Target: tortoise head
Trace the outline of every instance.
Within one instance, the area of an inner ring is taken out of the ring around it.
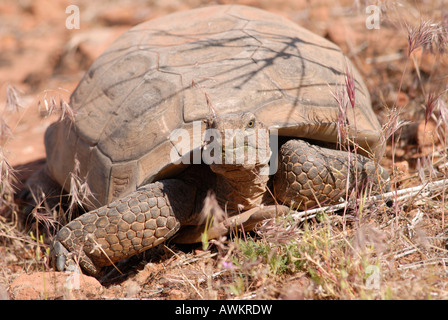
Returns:
[[[254,114],[249,112],[220,115],[214,114],[206,120],[206,133],[205,137],[206,143],[204,150],[205,156],[211,160],[209,163],[213,171],[218,172],[238,169],[239,170],[252,170],[261,165],[264,166],[268,163],[271,153],[269,141],[269,132],[262,122],[258,120]]]

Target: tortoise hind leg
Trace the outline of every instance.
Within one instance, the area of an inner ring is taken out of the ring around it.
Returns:
[[[118,261],[129,257],[162,243],[176,233],[181,223],[189,217],[193,211],[196,188],[189,185],[180,180],[164,180],[143,186],[136,191],[107,205],[87,213],[70,222],[59,231],[54,240],[52,247],[52,255],[55,260],[55,267],[60,271],[74,265],[76,261],[88,274],[97,275],[103,266],[110,265]]]
[[[349,177],[348,190],[349,194],[353,189],[360,189],[371,187],[374,193],[390,191],[389,176],[386,170],[367,157],[359,155],[349,154],[345,151],[330,149],[310,144],[302,140],[290,140],[281,147],[279,157],[279,167],[274,178],[274,187],[276,199],[286,204],[293,203],[301,209],[306,209],[318,205],[328,205],[340,202],[341,198],[345,199],[347,191],[347,177]]]

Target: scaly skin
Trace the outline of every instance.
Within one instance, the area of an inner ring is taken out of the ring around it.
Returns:
[[[327,205],[339,203],[341,198],[345,198],[347,192],[356,188],[360,190],[371,184],[373,193],[390,191],[389,180],[389,175],[387,171],[370,159],[361,155],[356,155],[343,151],[325,148],[310,144],[302,140],[289,140],[280,148],[279,167],[274,179],[274,187],[276,199],[281,203],[289,204],[294,203],[293,208],[306,209],[318,205]],[[351,177],[347,188],[347,176]]]
[[[100,208],[82,215],[69,223],[60,230],[56,236],[52,247],[57,269],[63,270],[77,261],[86,272],[93,275],[98,274],[101,268],[146,250],[161,243],[169,238],[177,232],[183,220],[183,215],[174,216],[173,209],[178,213],[181,206],[186,218],[191,214],[192,205],[183,202],[195,197],[195,189],[178,180],[164,180],[143,187],[125,197]]]

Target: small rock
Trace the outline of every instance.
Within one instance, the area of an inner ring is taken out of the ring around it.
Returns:
[[[0,285],[0,300],[9,300],[9,296],[7,291],[5,287],[1,284]]]
[[[177,289],[173,289],[169,291],[168,300],[185,300],[187,299],[187,295],[184,291]]]
[[[60,299],[71,299],[78,300],[100,298],[103,288],[101,284],[94,278],[80,273],[62,272],[37,272],[30,274],[22,274],[14,280],[10,286],[9,291],[11,299],[17,300]]]
[[[399,107],[404,107],[409,104],[410,99],[409,98],[407,94],[401,91],[400,91],[397,96],[396,99],[396,105]]]
[[[399,176],[403,178],[406,177],[408,177],[410,174],[409,166],[409,162],[405,160],[401,161],[395,162],[395,166]]]
[[[312,280],[304,276],[299,278],[292,281],[285,285],[285,287],[281,289],[280,300],[299,300],[312,299],[314,289],[314,285]]]
[[[436,124],[431,120],[426,123],[423,119],[418,125],[417,132],[417,142],[423,155],[427,155],[432,153],[434,146],[438,144],[439,142],[436,131]]]
[[[414,51],[414,55],[416,56],[416,60],[418,64],[418,68],[422,71],[428,74],[434,74],[434,73],[444,69],[448,64],[448,56],[439,54],[432,53],[427,50],[418,49]]]
[[[135,281],[132,280],[127,283],[126,290],[126,296],[127,298],[131,298],[136,297],[141,290],[141,288],[139,284]]]

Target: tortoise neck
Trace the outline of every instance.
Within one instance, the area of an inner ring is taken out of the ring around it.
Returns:
[[[239,167],[234,166],[216,165],[211,168],[217,174],[216,185],[216,196],[219,203],[223,209],[226,209],[229,214],[245,211],[261,205],[267,192],[269,176],[260,174],[262,169],[268,169],[268,164],[259,164],[250,169],[244,168],[243,166]]]

